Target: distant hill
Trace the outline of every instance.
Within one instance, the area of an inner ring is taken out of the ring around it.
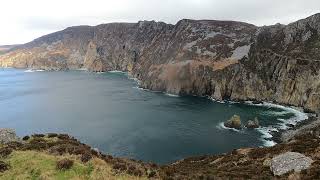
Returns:
[[[19,45],[0,45],[0,54],[2,54],[15,47]]]

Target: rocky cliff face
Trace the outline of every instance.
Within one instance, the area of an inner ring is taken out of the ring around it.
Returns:
[[[48,70],[65,70],[70,69],[81,68],[83,63],[89,41],[93,38],[93,27],[82,26],[80,27],[71,27],[59,32],[58,32],[41,37],[29,43],[22,45],[17,46],[9,51],[9,52],[0,57],[0,66],[4,67],[27,68],[32,68]]]
[[[260,27],[241,22],[204,20],[198,21],[184,19],[173,25],[151,21],[141,21],[137,23],[119,23],[105,24],[93,27],[85,26],[68,28],[62,31],[44,36],[24,45],[19,46],[0,57],[0,66],[7,67],[44,69],[49,70],[62,70],[84,68],[94,72],[114,70],[128,71],[131,75],[139,79],[142,87],[177,94],[207,95],[217,99],[248,100],[248,99],[269,101],[300,106],[313,111],[320,111],[320,80],[319,76],[320,58],[319,50],[320,46],[320,15],[318,14],[288,25],[279,25]]]
[[[320,30],[319,25],[320,19],[320,15],[318,14],[285,26],[279,25],[259,28],[256,33],[255,41],[251,47],[248,59],[244,59],[239,63],[232,67],[226,69],[216,77],[213,78],[214,84],[222,85],[224,88],[218,87],[218,93],[213,97],[221,98],[220,93],[232,99],[249,99],[273,101],[279,103],[288,104],[305,107],[307,109],[319,112],[320,108],[320,78],[319,74],[320,62],[320,55],[319,51],[320,45]]]

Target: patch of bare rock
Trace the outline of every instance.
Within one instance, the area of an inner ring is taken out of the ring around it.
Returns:
[[[16,142],[20,141],[19,137],[18,137],[13,129],[11,129],[1,128],[0,131],[0,144],[2,144],[10,142]]]
[[[292,152],[287,152],[282,154],[281,154],[273,158],[272,159],[270,168],[274,175],[280,176],[293,170],[295,172],[301,172],[301,170],[303,170],[308,169],[313,162],[313,161],[311,158],[304,155],[300,153]]]

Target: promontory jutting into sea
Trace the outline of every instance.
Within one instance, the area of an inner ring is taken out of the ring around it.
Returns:
[[[285,25],[279,23],[274,25],[260,26],[240,21],[183,19],[174,24],[157,21],[140,21],[136,23],[109,23],[93,26],[74,26],[42,36],[30,42],[23,44],[0,46],[0,107],[1,113],[0,124],[0,179],[269,179],[318,179],[320,164],[320,128],[320,14],[315,14],[308,17]]]

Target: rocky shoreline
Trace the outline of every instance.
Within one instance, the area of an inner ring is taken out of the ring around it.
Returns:
[[[278,132],[274,132],[273,134],[273,138],[272,138],[275,142],[280,143],[287,142],[294,138],[294,137],[305,133],[312,130],[313,129],[320,126],[320,120],[317,114],[312,114],[310,115],[309,115],[308,119],[299,122],[294,126],[293,126],[286,130],[282,130]]]
[[[265,103],[270,103],[274,105],[279,106],[277,105],[282,106],[288,108],[294,108],[300,109],[301,113],[305,113],[308,117],[309,118],[296,122],[298,123],[294,125],[290,125],[287,129],[278,129],[278,131],[272,131],[270,134],[273,136],[270,138],[268,138],[278,144],[281,143],[285,143],[289,141],[296,136],[305,133],[305,131],[308,131],[316,127],[320,126],[320,123],[319,114],[314,113],[307,110],[302,107],[292,107],[292,105],[284,104],[273,104],[275,102],[265,102],[253,100],[251,99],[252,100],[231,101],[226,101],[229,102],[236,103],[240,103],[252,105],[262,105]],[[224,122],[224,126],[231,128],[237,129],[241,128],[241,122],[237,122],[237,125],[232,125],[226,126],[227,123],[231,123],[232,122],[228,122],[233,119],[231,118],[229,121]],[[259,122],[253,124],[254,128],[258,128],[259,126],[258,127]],[[214,100],[215,101],[219,102],[220,101]]]

